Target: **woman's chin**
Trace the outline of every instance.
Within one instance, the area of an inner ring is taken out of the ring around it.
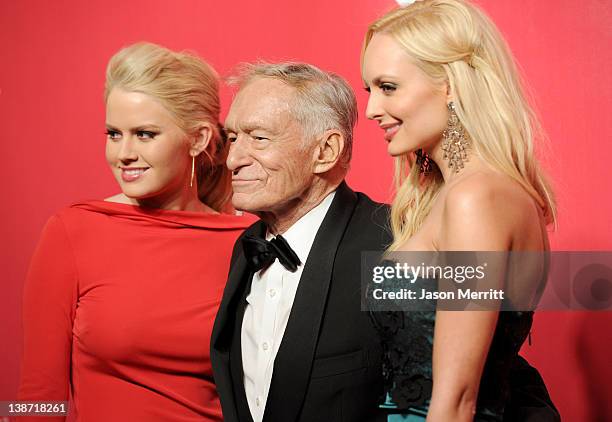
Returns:
[[[411,150],[411,149],[397,144],[392,142],[391,141],[388,145],[387,151],[390,156],[395,157],[401,156],[406,154],[413,150]]]
[[[149,190],[136,187],[122,187],[122,191],[123,195],[131,200],[135,201],[140,200],[147,199],[153,196]]]

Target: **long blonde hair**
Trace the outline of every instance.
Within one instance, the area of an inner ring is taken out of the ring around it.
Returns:
[[[205,151],[196,158],[197,165],[196,170],[199,199],[216,210],[221,211],[227,208],[231,193],[231,174],[225,165],[229,146],[224,137],[219,121],[220,104],[219,95],[219,77],[212,67],[195,55],[185,52],[175,52],[155,44],[142,42],[131,45],[122,49],[111,58],[107,66],[104,98],[106,102],[111,91],[117,87],[129,91],[140,92],[156,98],[171,113],[179,127],[189,136],[196,136],[204,121],[212,124],[213,135]]]
[[[526,98],[519,72],[507,44],[493,23],[480,9],[463,0],[424,0],[391,11],[370,25],[366,34],[361,57],[375,33],[386,33],[399,43],[414,60],[415,64],[436,83],[448,83],[453,96],[456,112],[471,140],[471,153],[475,153],[497,170],[517,181],[539,204],[548,223],[556,224],[556,206],[553,192],[534,156],[534,138],[543,133],[534,112]],[[389,250],[396,250],[420,228],[444,182],[439,169],[435,166],[429,175],[421,175],[414,154],[406,154],[395,159],[395,173],[396,195],[392,204],[391,219],[394,241]]]

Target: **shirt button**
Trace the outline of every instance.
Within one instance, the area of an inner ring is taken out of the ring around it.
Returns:
[[[276,293],[275,289],[270,289],[269,291],[269,295],[272,299],[276,294]]]
[[[262,345],[264,351],[268,350],[269,346],[267,342],[264,342]]]
[[[261,403],[260,399],[258,396],[256,399],[256,406],[257,406],[259,407]]]

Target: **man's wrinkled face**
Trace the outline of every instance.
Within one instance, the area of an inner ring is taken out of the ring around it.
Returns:
[[[232,171],[233,205],[237,209],[253,213],[262,212],[285,212],[296,204],[313,182],[314,176],[313,171],[315,159],[315,141],[304,139],[302,127],[290,110],[296,94],[293,88],[278,80],[267,78],[257,78],[247,83],[237,94],[231,106],[225,124],[225,128],[231,145],[227,161],[228,168]]]

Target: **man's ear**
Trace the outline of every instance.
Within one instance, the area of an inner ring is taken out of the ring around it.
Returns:
[[[332,169],[342,157],[345,146],[345,141],[344,137],[340,131],[331,129],[324,132],[317,142],[317,146],[314,151],[314,168],[313,172],[316,174],[324,173]]]
[[[203,122],[200,126],[200,128],[195,136],[192,140],[189,153],[193,156],[196,156],[203,152],[207,147],[211,140],[213,135],[213,127],[211,123],[207,122]]]

